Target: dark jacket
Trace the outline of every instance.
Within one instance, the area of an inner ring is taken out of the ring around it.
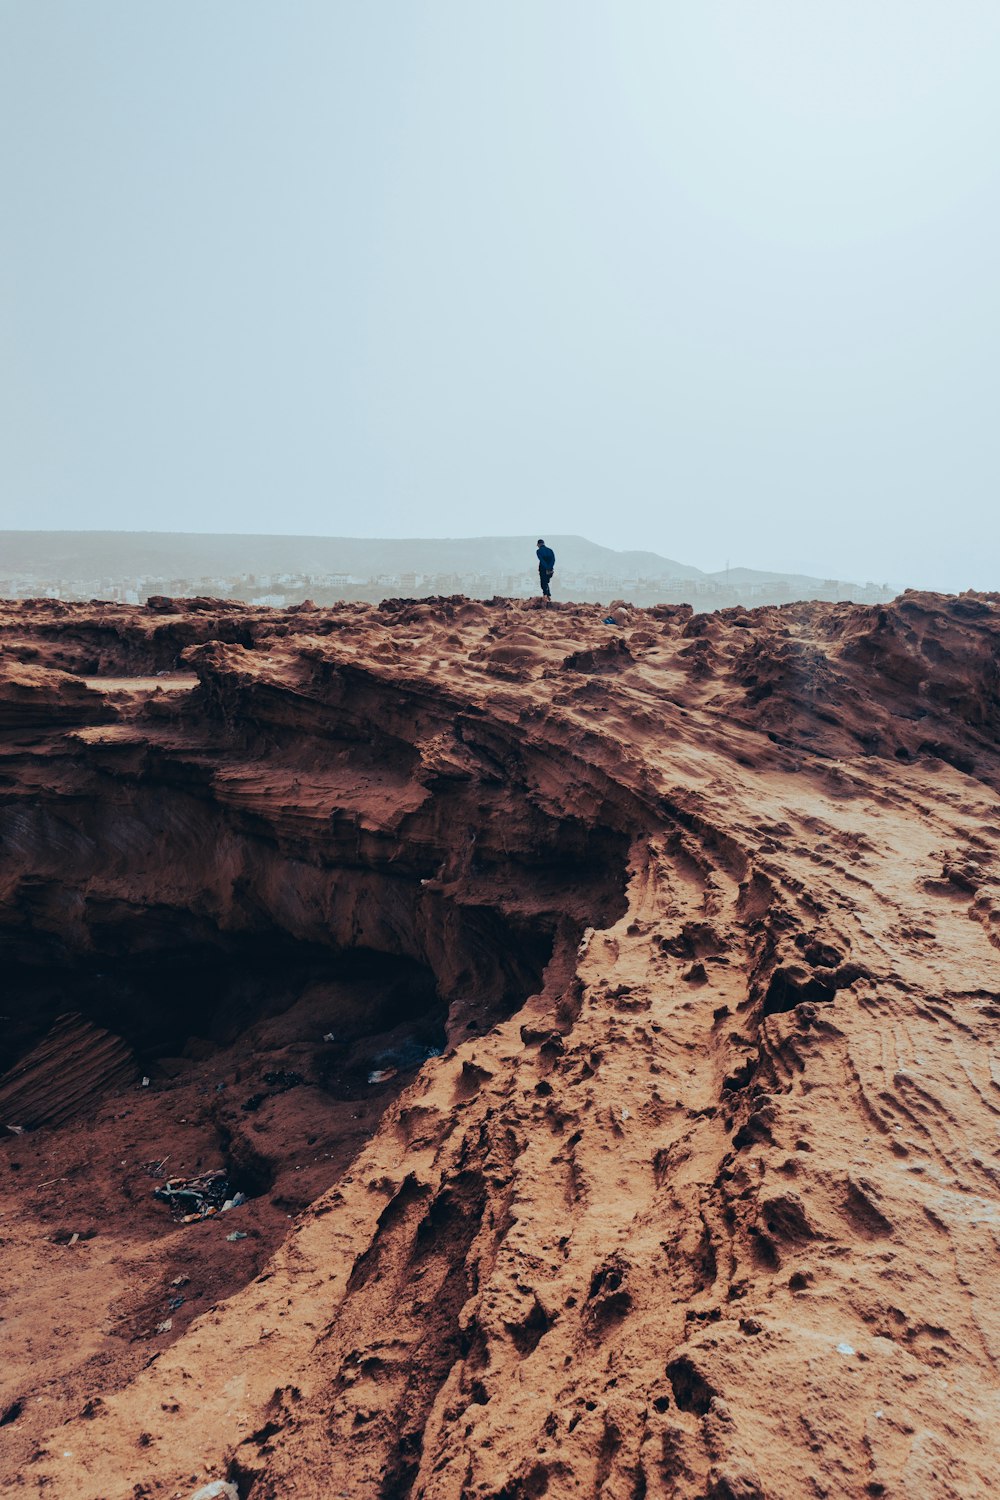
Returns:
[[[549,546],[542,546],[537,549],[536,553],[540,567],[544,567],[549,572],[554,571],[556,561],[554,552]]]

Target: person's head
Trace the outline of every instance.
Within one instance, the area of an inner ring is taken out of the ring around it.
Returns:
[[[545,545],[544,539],[539,538],[536,545],[540,547]]]

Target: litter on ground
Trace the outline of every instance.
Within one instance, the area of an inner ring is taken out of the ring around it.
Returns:
[[[247,1201],[245,1193],[237,1192],[231,1195],[228,1177],[224,1170],[218,1169],[187,1179],[173,1178],[154,1190],[154,1197],[169,1204],[174,1212],[174,1217],[185,1223],[194,1222],[243,1205]]]
[[[397,1069],[393,1067],[387,1067],[385,1068],[375,1069],[368,1074],[368,1080],[369,1084],[377,1084],[391,1080],[397,1073]]]

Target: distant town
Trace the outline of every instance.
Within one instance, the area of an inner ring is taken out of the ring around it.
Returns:
[[[387,597],[420,597],[462,595],[474,598],[508,597],[527,598],[539,593],[537,574],[428,574],[379,574],[367,578],[327,574],[207,576],[196,578],[143,576],[124,580],[109,578],[53,580],[23,575],[0,580],[0,595],[9,598],[42,597],[71,600],[101,599],[139,605],[155,594],[181,598],[208,596],[279,608],[308,599],[319,605],[351,600],[377,602]],[[752,606],[786,603],[801,597],[871,603],[887,601],[894,593],[888,587],[871,584],[860,586],[829,580],[806,595],[781,582],[769,582],[728,587],[714,580],[684,580],[563,573],[555,582],[555,597],[584,602],[608,602],[618,598],[642,606],[664,603],[688,603],[701,612],[739,605]]]
[[[108,534],[103,550],[95,544],[96,533],[0,533],[0,596],[13,599],[33,597],[143,604],[150,596],[211,597],[277,609],[309,599],[318,605],[347,601],[377,602],[387,597],[453,596],[529,598],[539,593],[531,540],[482,538],[463,543],[342,541],[339,548],[355,566],[334,572],[328,566],[249,569],[241,556],[235,566],[194,571],[191,564],[216,562],[223,538],[171,537],[158,546],[155,534]],[[553,590],[556,599],[608,604],[622,599],[644,607],[660,603],[689,603],[698,611],[781,604],[800,599],[881,603],[896,593],[887,584],[857,583],[736,569],[710,574],[676,563],[677,576],[670,575],[671,560],[648,553],[617,553],[579,538],[553,538],[558,558]],[[366,549],[384,562],[406,553],[445,554],[457,565],[441,571],[362,567]],[[232,553],[301,553],[312,538],[228,538]],[[475,567],[491,553],[502,553],[502,563],[523,556],[527,566]],[[337,540],[315,539],[317,553],[330,552]],[[148,554],[180,554],[184,543],[190,556]]]

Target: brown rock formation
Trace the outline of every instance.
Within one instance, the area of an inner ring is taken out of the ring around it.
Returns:
[[[149,1088],[92,1070],[66,1124],[43,1123],[0,1149],[5,1357],[0,1377],[5,1479],[12,1492],[91,1500],[183,1496],[225,1477],[244,1499],[442,1500],[988,1496],[998,1459],[1000,1316],[993,1290],[1000,1244],[1000,780],[1000,597],[907,595],[888,608],[810,605],[694,617],[685,608],[617,609],[611,626],[593,608],[440,600],[282,612],[155,601],[153,608],[6,606],[1,619],[0,946],[7,976],[0,1067],[26,1077],[69,1012],[150,1077]],[[222,1168],[249,1204],[188,1225],[151,1196],[157,1181]]]

